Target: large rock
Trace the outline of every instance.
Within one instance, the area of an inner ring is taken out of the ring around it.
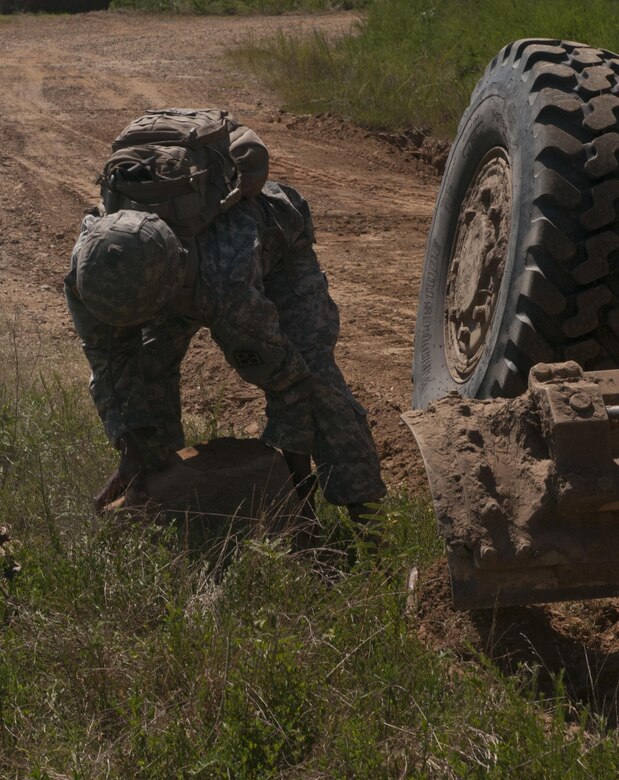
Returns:
[[[184,532],[190,546],[195,547],[221,539],[231,540],[261,528],[277,534],[294,522],[298,505],[290,472],[281,453],[254,439],[221,438],[186,448],[178,453],[182,460],[163,471],[149,476],[144,483],[145,491],[149,499],[147,506],[148,512],[162,521],[176,523]],[[129,492],[122,505],[126,508],[136,507],[138,503]]]

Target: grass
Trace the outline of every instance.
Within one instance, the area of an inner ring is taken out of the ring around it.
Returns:
[[[56,348],[40,341],[15,320],[0,327],[0,525],[9,522],[21,544],[22,575],[2,588],[0,607],[0,776],[8,778],[281,778],[285,777],[338,778],[579,778],[616,776],[619,769],[617,736],[566,698],[559,678],[553,698],[542,698],[529,671],[507,678],[483,658],[467,667],[450,655],[431,653],[419,640],[406,615],[406,580],[412,561],[424,568],[442,553],[427,499],[392,493],[385,507],[382,528],[388,546],[378,559],[360,546],[355,566],[325,578],[309,559],[290,553],[286,539],[248,538],[241,542],[231,565],[215,578],[207,556],[191,554],[173,532],[114,516],[96,518],[89,498],[114,463],[86,389],[84,358],[66,347],[60,375]],[[322,504],[320,518],[342,540],[350,531],[339,509]]]
[[[619,50],[619,26],[610,22],[618,16],[616,0],[593,0],[585,4],[577,0],[464,0],[373,0],[365,17],[348,36],[333,41],[318,30],[303,38],[280,34],[272,41],[250,41],[238,52],[283,99],[285,109],[298,112],[332,111],[372,128],[396,130],[411,126],[428,127],[437,135],[452,136],[473,88],[487,64],[502,46],[515,39],[529,37],[546,37],[576,40],[615,51]]]

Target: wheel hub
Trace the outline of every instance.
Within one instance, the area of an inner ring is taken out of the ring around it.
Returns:
[[[492,325],[503,278],[510,230],[512,203],[512,181],[510,161],[505,150],[496,146],[486,154],[478,167],[461,206],[446,283],[444,327],[446,360],[451,374],[457,382],[464,382],[471,376],[487,346],[487,337]]]

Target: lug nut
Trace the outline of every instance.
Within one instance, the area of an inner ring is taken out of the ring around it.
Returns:
[[[552,376],[552,370],[548,364],[543,363],[539,363],[533,367],[533,372],[534,376],[537,380],[542,382],[550,380]]]
[[[569,400],[569,404],[573,411],[580,413],[584,413],[591,410],[593,404],[590,396],[585,393],[579,392],[572,395]]]
[[[473,310],[473,317],[474,321],[478,322],[482,322],[486,320],[487,316],[487,311],[485,306],[476,306]]]
[[[499,556],[496,548],[486,542],[482,542],[477,549],[476,562],[477,566],[482,569],[492,568],[496,563]]]
[[[458,341],[461,341],[467,343],[467,345],[470,340],[470,330],[466,327],[461,327],[458,333]]]
[[[531,556],[533,551],[533,547],[531,541],[524,539],[520,539],[517,543],[515,547],[515,556],[518,561],[525,561],[529,560]]]

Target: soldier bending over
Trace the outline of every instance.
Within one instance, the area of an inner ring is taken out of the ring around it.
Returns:
[[[257,196],[240,200],[196,237],[197,253],[188,253],[167,224],[154,214],[130,210],[84,219],[65,284],[69,309],[92,369],[90,390],[110,441],[121,452],[119,466],[95,501],[98,510],[149,471],[166,467],[184,445],[179,387],[181,362],[193,335],[206,325],[230,364],[244,380],[265,391],[267,423],[261,440],[283,452],[302,500],[308,497],[312,457],[325,498],[331,503],[348,506],[352,517],[358,519],[366,503],[378,501],[385,493],[376,451],[363,407],[353,397],[333,357],[339,330],[339,316],[313,249],[314,232],[307,202],[293,189],[269,181]]]

